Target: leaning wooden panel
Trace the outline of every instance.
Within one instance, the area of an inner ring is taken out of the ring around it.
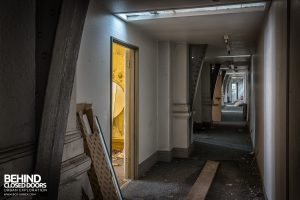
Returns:
[[[92,109],[90,104],[80,104],[77,108],[79,125],[82,131],[84,140],[85,152],[90,156],[92,160],[92,164],[91,168],[88,172],[88,174],[92,187],[94,193],[95,199],[113,200],[122,199],[120,189],[115,176],[107,149],[101,130],[102,129],[95,124],[97,123],[94,119]],[[89,123],[87,125],[84,121],[82,116],[86,115],[88,119]],[[92,133],[88,135],[87,129],[90,128],[85,126],[90,126]]]

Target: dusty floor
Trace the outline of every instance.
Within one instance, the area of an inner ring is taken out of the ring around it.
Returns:
[[[163,162],[159,162],[153,166],[146,176],[141,178],[140,180],[132,181],[125,186],[122,190],[124,198],[125,199],[153,200],[156,199],[162,200],[179,199],[184,199],[190,190],[193,184],[196,180],[205,162],[197,159],[175,159],[169,163]]]
[[[113,152],[113,156],[112,160],[114,169],[119,185],[120,186],[121,186],[127,182],[128,180],[125,179],[124,168],[124,154],[123,154],[119,152],[115,153],[116,152]]]
[[[208,159],[220,161],[220,166],[209,191],[206,199],[209,200],[264,200],[261,181],[256,162],[253,156],[252,151],[251,139],[247,131],[246,127],[242,127],[234,126],[230,127],[226,126],[216,126],[211,128],[202,130],[194,135],[195,145],[195,149],[193,156],[208,160]]]
[[[256,168],[255,162],[252,162],[252,158],[248,156],[244,156],[245,160],[239,161],[222,161],[220,166],[209,191],[206,198],[208,200],[263,200],[264,198],[261,184],[258,172]]]
[[[219,154],[218,147],[219,147],[223,150],[221,147],[225,148],[224,150],[228,151],[227,156],[228,157],[223,158],[227,155],[221,155],[222,157],[216,159],[234,159],[232,158],[228,158],[231,154],[232,150],[239,150],[251,152],[252,148],[251,139],[246,131],[246,128],[242,126],[231,126],[219,125],[208,128],[204,128],[199,131],[196,131],[193,135],[193,139],[197,148],[196,151],[202,159],[209,155],[212,160],[211,156],[215,156],[215,154]],[[206,145],[216,145],[213,149],[210,148]]]
[[[222,108],[221,117],[221,121],[224,122],[229,122],[244,121],[243,116],[243,107],[241,106],[237,107],[229,106],[225,106]]]
[[[158,162],[146,175],[139,180],[133,181],[126,185],[122,190],[125,199],[141,199],[145,200],[166,199],[185,199],[185,198],[199,174],[206,160],[217,160],[221,163],[207,196],[207,200],[263,200],[262,186],[255,160],[252,153],[251,141],[245,128],[241,127],[230,127],[218,126],[208,129],[204,129],[193,135],[194,137],[194,151],[189,159],[175,159],[169,163]]]

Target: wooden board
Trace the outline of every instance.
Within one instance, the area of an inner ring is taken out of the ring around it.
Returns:
[[[219,162],[213,161],[207,161],[198,178],[194,184],[186,199],[189,200],[204,200],[207,194],[212,182],[218,168],[219,164]]]
[[[88,172],[89,179],[91,184],[94,195],[96,200],[119,200],[123,199],[112,164],[110,158],[101,128],[99,123],[94,117],[91,104],[77,104],[78,123],[80,128],[83,134],[85,153],[91,158],[92,162],[91,168]],[[89,134],[87,131],[87,126],[92,127],[92,132]],[[83,116],[87,116],[87,123],[84,122]]]

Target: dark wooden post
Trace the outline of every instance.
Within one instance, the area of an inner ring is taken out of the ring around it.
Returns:
[[[44,199],[57,199],[60,175],[61,162],[62,158],[64,141],[71,95],[76,68],[76,64],[78,56],[83,28],[89,1],[87,0],[63,0],[55,37],[47,84],[39,137],[38,140],[37,154],[35,168],[35,173],[40,174],[44,182],[46,182],[48,187],[48,196]]]

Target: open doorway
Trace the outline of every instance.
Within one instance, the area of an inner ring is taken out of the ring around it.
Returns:
[[[236,122],[240,121],[245,121],[246,119],[247,114],[246,97],[247,97],[246,92],[246,77],[242,75],[234,75],[230,74],[228,75],[227,76],[227,81],[226,83],[224,82],[222,90],[223,94],[222,116],[222,121],[236,121]]]
[[[247,87],[247,77],[248,71],[247,67],[242,67],[222,66],[218,66],[216,65],[212,67],[211,79],[212,81],[211,87],[212,91],[212,121],[215,123],[225,122],[226,123],[244,123],[247,119],[247,102],[248,98]]]
[[[136,84],[136,75],[137,65],[136,67],[137,48],[112,38],[111,43],[111,110],[111,157],[115,172],[120,186],[124,185],[128,181],[135,178],[136,174],[137,149],[136,141],[137,143],[136,120],[136,107],[137,103]]]

